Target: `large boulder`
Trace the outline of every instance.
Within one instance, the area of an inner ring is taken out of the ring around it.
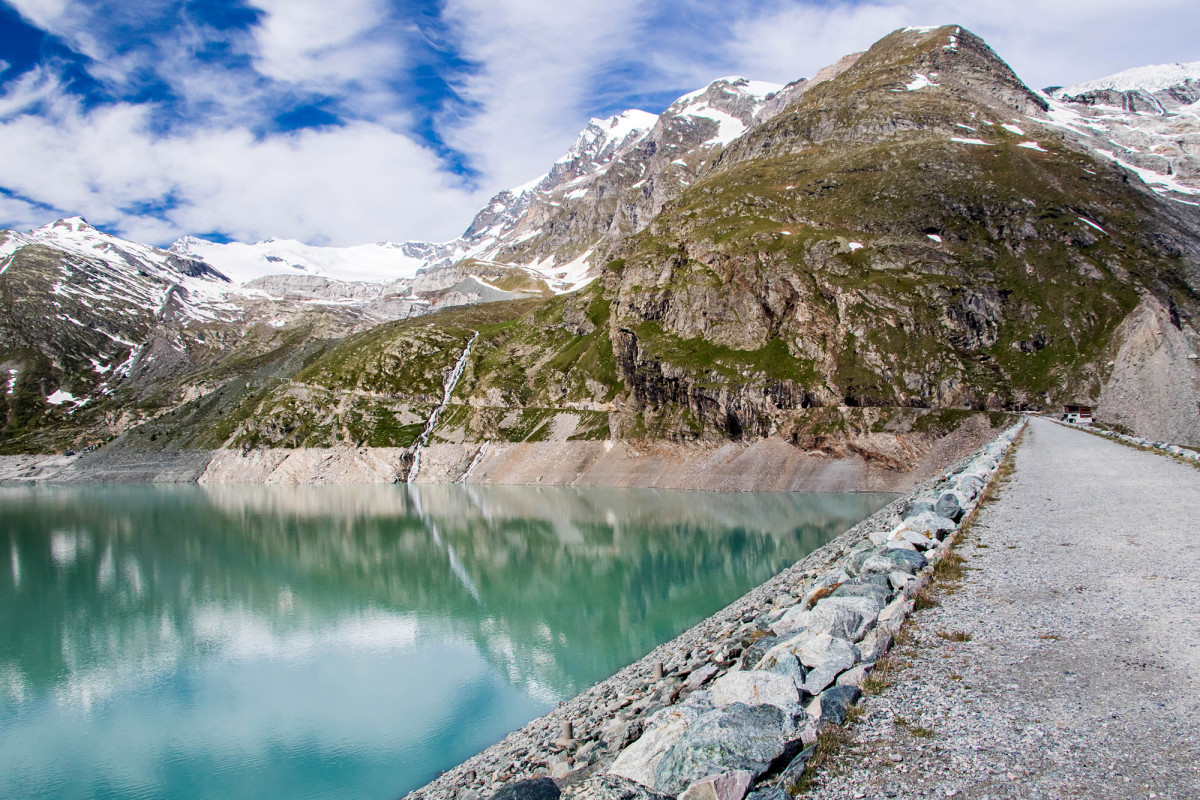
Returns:
[[[502,787],[492,796],[491,800],[559,800],[561,794],[557,784],[552,780],[544,777],[510,782]]]
[[[951,490],[942,493],[937,502],[935,510],[938,515],[948,518],[956,522],[962,518],[969,503],[969,499],[959,492]]]
[[[838,675],[854,666],[860,658],[859,652],[850,641],[825,634],[813,638],[804,644],[797,654],[800,661],[807,669],[804,688],[808,694],[817,695],[836,680]]]
[[[849,710],[862,696],[862,691],[857,686],[833,686],[825,691],[819,696],[820,708],[820,720],[829,721],[837,725],[843,724]]]
[[[713,682],[709,690],[710,698],[716,707],[721,708],[736,703],[740,703],[750,706],[769,704],[790,712],[798,707],[801,699],[797,687],[790,677],[770,671],[753,670],[729,672]]]
[[[842,584],[832,593],[832,598],[851,597],[867,597],[872,599],[882,608],[889,600],[891,593],[888,587],[886,577],[880,575],[878,580],[858,580]]]
[[[803,688],[806,675],[804,668],[795,655],[784,653],[777,658],[769,671],[787,677],[799,689]]]
[[[816,635],[805,628],[788,637],[770,649],[755,666],[755,669],[773,671],[784,659],[797,656],[804,645]]]
[[[704,706],[704,701],[708,699],[708,692],[695,692],[683,703],[664,708],[652,717],[646,729],[638,739],[621,751],[608,770],[611,774],[623,777],[653,788],[657,769],[664,756],[680,741],[691,724],[709,711]]]
[[[903,523],[906,527],[930,538],[943,539],[957,528],[953,520],[930,511],[906,518]]]
[[[772,635],[766,635],[760,637],[746,647],[741,657],[741,666],[745,669],[752,669],[762,658],[769,650],[781,641],[781,637]]]
[[[725,708],[710,712],[695,721],[676,744],[659,760],[650,788],[676,796],[694,782],[706,776],[731,770],[746,770],[756,777],[766,771],[771,764],[784,753],[788,738],[795,729],[790,716],[774,705],[749,706],[738,702]]]
[[[811,610],[808,622],[808,629],[818,634],[827,633],[834,637],[855,641],[859,640],[873,625],[876,617],[885,604],[872,596],[833,596],[821,601]]]
[[[897,569],[912,574],[925,567],[928,563],[926,558],[915,551],[892,549],[880,554],[884,559],[890,561],[894,565],[891,569]]]
[[[777,639],[788,635],[807,627],[808,611],[803,605],[796,605],[787,610],[782,616],[771,625],[771,630]]]

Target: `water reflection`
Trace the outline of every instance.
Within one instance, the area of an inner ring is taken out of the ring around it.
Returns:
[[[110,797],[395,796],[498,738],[542,710],[612,672],[723,605],[887,501],[879,495],[721,494],[634,490],[461,486],[304,488],[227,486],[0,489],[0,553],[8,552],[11,567],[0,576],[0,796]]]

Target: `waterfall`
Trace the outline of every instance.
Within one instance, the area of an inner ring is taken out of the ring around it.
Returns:
[[[478,450],[472,461],[464,472],[459,477],[455,483],[465,483],[466,481],[486,454],[491,440],[486,440]]]
[[[421,450],[428,440],[436,426],[440,415],[445,406],[449,404],[452,394],[466,366],[473,343],[478,338],[479,332],[475,332],[444,382],[444,391],[441,403],[434,408],[429,417],[423,431],[414,444],[413,459],[410,469],[406,478],[406,483],[412,483],[417,475],[420,467]]]

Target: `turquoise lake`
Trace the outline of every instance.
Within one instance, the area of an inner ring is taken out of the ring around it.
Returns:
[[[74,798],[398,798],[711,614],[888,502],[891,494],[732,494],[636,490],[461,486],[282,487],[204,486],[0,487],[0,619],[0,798]]]

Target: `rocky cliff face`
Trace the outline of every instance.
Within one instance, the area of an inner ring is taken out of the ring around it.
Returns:
[[[1151,296],[1146,296],[1120,326],[1114,337],[1115,355],[1108,380],[1104,384],[1095,413],[1097,420],[1157,441],[1195,444],[1200,441],[1200,336],[1193,327],[1180,319],[1170,306]]]

